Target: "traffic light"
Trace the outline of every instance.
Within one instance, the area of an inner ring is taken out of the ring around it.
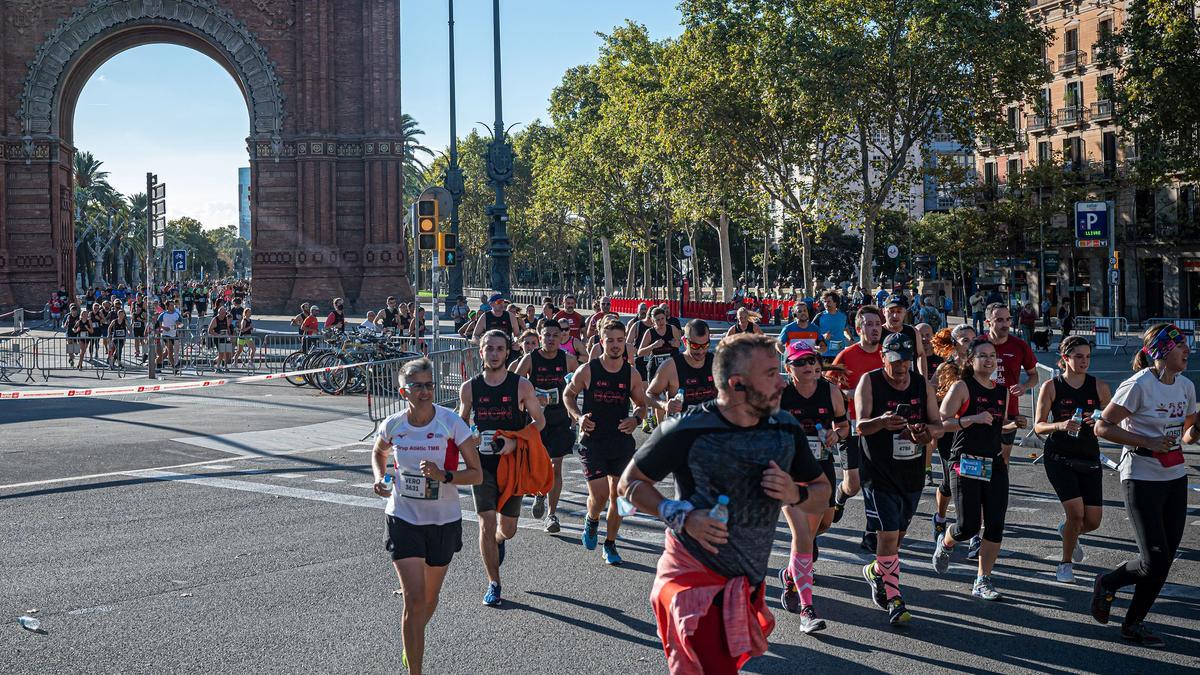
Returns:
[[[439,265],[443,267],[452,267],[457,265],[457,235],[450,233],[440,233],[438,236],[438,244],[437,253]]]
[[[437,224],[439,219],[437,199],[420,199],[417,204],[417,250],[434,250],[437,246]]]

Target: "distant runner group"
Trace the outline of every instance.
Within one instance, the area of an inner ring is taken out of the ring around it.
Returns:
[[[1170,571],[1187,519],[1187,479],[1181,444],[1199,441],[1194,385],[1183,375],[1190,348],[1177,327],[1161,323],[1146,331],[1130,377],[1114,392],[1088,372],[1092,345],[1078,336],[1063,340],[1059,348],[1060,375],[1040,384],[1029,344],[1012,334],[1010,309],[999,303],[987,307],[984,335],[966,324],[939,330],[904,323],[905,308],[898,298],[858,308],[853,319],[810,324],[806,311],[770,338],[744,313],[718,341],[706,321],[675,321],[664,307],[645,307],[627,324],[604,308],[600,319],[566,316],[540,316],[533,328],[523,329],[502,296],[495,296],[470,333],[477,342],[483,370],[462,385],[458,411],[433,404],[433,364],[422,358],[403,365],[400,377],[408,408],[380,424],[373,456],[376,494],[386,498],[386,543],[404,594],[404,666],[420,674],[426,661],[424,635],[451,559],[463,547],[459,486],[471,486],[479,525],[479,547],[487,583],[481,602],[502,605],[501,571],[527,494],[547,533],[559,532],[564,458],[578,448],[589,497],[579,540],[588,551],[599,547],[605,564],[623,564],[617,544],[622,519],[637,511],[658,517],[667,529],[650,600],[671,673],[735,673],[752,657],[764,653],[775,622],[764,595],[775,531],[782,513],[791,534],[790,558],[778,574],[784,589],[779,602],[807,634],[827,628],[814,606],[814,565],[820,558],[819,535],[844,517],[849,498],[864,494],[863,546],[875,557],[861,569],[871,599],[897,627],[914,619],[902,593],[900,551],[925,487],[935,487],[932,566],[943,575],[960,543],[978,568],[970,593],[987,602],[1003,598],[991,575],[1003,541],[1009,494],[1009,463],[1016,432],[1032,423],[1018,412],[1020,395],[1039,389],[1032,429],[1046,437],[1045,472],[1063,507],[1058,582],[1074,583],[1073,565],[1085,557],[1079,537],[1100,527],[1103,501],[1099,438],[1122,444],[1121,483],[1140,555],[1094,580],[1090,614],[1106,624],[1118,589],[1136,587],[1119,635],[1145,647],[1163,644],[1143,623]],[[827,294],[823,315],[839,314],[837,294]],[[638,427],[654,430],[639,449],[632,435]],[[673,476],[674,497],[660,493],[658,483]],[[943,471],[936,485],[930,470],[935,451]],[[945,517],[953,501],[956,519]]]

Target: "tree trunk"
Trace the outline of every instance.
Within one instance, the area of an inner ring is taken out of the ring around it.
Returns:
[[[860,258],[860,286],[864,289],[873,288],[873,262],[874,232],[875,222],[880,208],[872,204],[866,204],[864,210],[864,218],[862,236],[862,248]]]
[[[665,255],[663,256],[665,295],[664,299],[670,301],[674,296],[673,270],[672,233],[670,224],[668,219],[666,230],[666,234],[664,241]]]
[[[636,270],[636,250],[630,245],[625,292],[626,297],[634,298],[634,293]]]
[[[610,242],[607,236],[600,236],[601,244],[601,250],[604,279],[604,294],[610,297],[614,294],[614,283],[611,260],[611,255]]]
[[[722,301],[728,302],[732,299],[734,288],[734,283],[732,269],[732,259],[729,226],[729,218],[726,212],[722,212],[719,217],[717,230],[719,241],[721,264]]]
[[[652,300],[654,296],[652,287],[653,283],[651,265],[651,251],[652,245],[650,227],[646,224],[645,229],[644,240],[645,246],[642,257],[643,275],[643,297]]]
[[[125,247],[123,243],[116,246],[114,253],[115,257],[115,269],[116,283],[120,285],[126,283],[125,270]]]

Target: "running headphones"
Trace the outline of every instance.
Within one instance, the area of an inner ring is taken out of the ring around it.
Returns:
[[[741,383],[735,383],[733,386],[734,391],[743,392],[747,390],[746,386]]]

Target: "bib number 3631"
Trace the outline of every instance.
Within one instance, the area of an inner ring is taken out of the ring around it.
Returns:
[[[439,498],[440,483],[430,480],[422,474],[416,474],[402,473],[399,486],[401,495],[412,499],[435,500]]]

